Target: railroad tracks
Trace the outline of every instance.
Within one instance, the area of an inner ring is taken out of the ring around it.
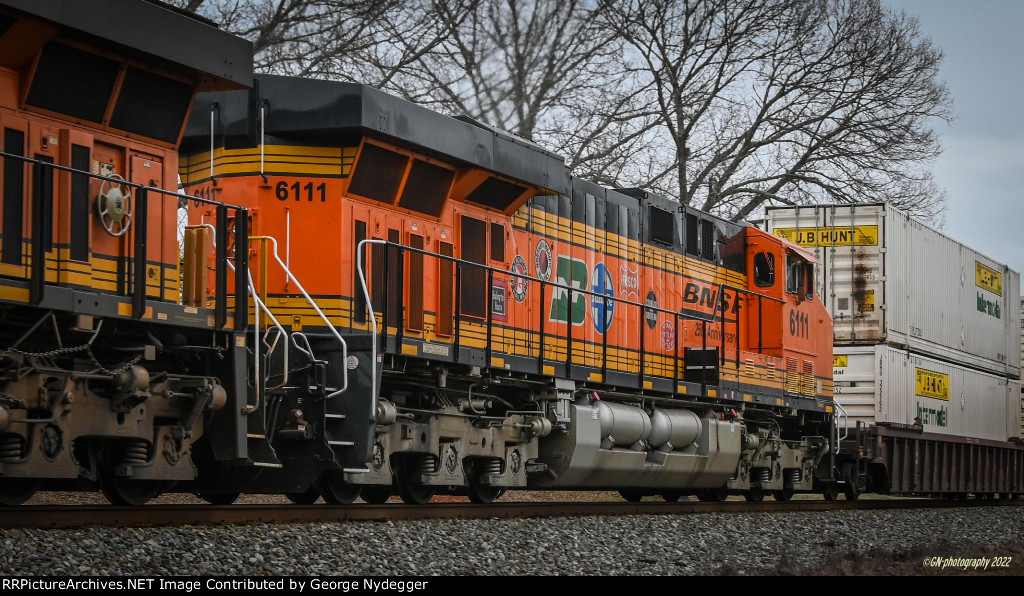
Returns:
[[[413,505],[392,503],[379,505],[357,504],[338,506],[323,505],[237,504],[224,506],[179,504],[124,507],[105,505],[39,505],[0,509],[0,528],[64,529],[86,527],[140,527],[201,525],[406,521],[451,519],[570,517],[574,516],[675,515],[717,513],[771,513],[1011,506],[1024,506],[1024,500],[970,500],[956,501],[908,498],[883,500],[759,502],[728,501],[723,503],[689,501],[679,502],[502,502],[485,505],[466,503],[444,503]]]

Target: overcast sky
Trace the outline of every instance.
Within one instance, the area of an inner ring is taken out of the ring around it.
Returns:
[[[935,181],[949,193],[944,233],[1018,272],[1024,270],[1024,87],[1024,0],[882,0],[882,4],[918,16],[923,34],[945,53],[940,74],[952,92],[957,120],[950,125],[940,124],[937,128],[942,137],[944,152],[935,165]]]

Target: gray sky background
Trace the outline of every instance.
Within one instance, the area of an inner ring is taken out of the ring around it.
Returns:
[[[946,81],[953,96],[957,120],[950,125],[939,122],[936,127],[942,138],[943,153],[935,165],[935,181],[949,193],[943,233],[1019,272],[1024,270],[1024,69],[1024,0],[881,0],[884,5],[919,17],[921,30],[944,54],[940,77]]]

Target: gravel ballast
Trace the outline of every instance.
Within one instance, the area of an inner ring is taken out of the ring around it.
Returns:
[[[897,557],[918,556],[911,564],[923,569],[920,551],[948,557],[972,557],[987,547],[990,558],[1006,545],[1024,545],[1024,517],[1018,507],[802,513],[654,515],[648,516],[332,523],[61,530],[0,530],[0,574],[19,576],[159,575],[182,576],[570,576],[759,574],[827,568],[830,563],[887,551]]]

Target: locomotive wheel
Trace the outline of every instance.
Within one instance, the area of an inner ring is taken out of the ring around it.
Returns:
[[[387,485],[367,485],[362,488],[360,497],[367,503],[374,504],[383,504],[389,499],[392,493],[391,487]]]
[[[715,489],[704,489],[698,492],[698,497],[700,501],[707,502],[723,502],[727,500],[728,496],[728,489],[723,487]]]
[[[497,487],[481,485],[477,480],[472,479],[468,487],[468,495],[471,502],[481,504],[488,504],[492,503],[501,497],[505,493],[505,489],[501,487]]]
[[[92,453],[97,466],[97,475],[101,491],[111,504],[125,506],[140,506],[145,504],[160,493],[165,488],[165,482],[157,479],[138,480],[115,475],[116,460],[121,454],[122,446],[96,444],[92,448]]]
[[[790,488],[774,491],[774,497],[776,501],[788,502],[792,500],[795,491]]]
[[[751,502],[762,502],[766,496],[766,492],[763,488],[759,487],[751,487],[749,491],[744,494],[746,501]]]
[[[661,493],[661,496],[665,501],[670,502],[678,502],[683,496],[682,492],[674,491],[669,492]]]
[[[847,483],[844,493],[846,500],[851,501],[857,501],[860,495],[860,492],[855,485],[851,483]]]
[[[838,487],[835,482],[828,482],[823,485],[822,493],[824,500],[829,501],[836,501],[838,497],[839,491]]]
[[[237,492],[229,493],[219,493],[201,492],[196,495],[207,503],[215,505],[229,505],[234,503],[241,494]]]
[[[126,506],[140,506],[145,504],[160,493],[163,483],[158,480],[135,480],[114,476],[111,470],[102,470],[99,476],[101,490],[111,504]]]
[[[413,477],[415,468],[404,461],[400,461],[395,474],[398,493],[403,502],[407,504],[426,504],[431,500],[436,491],[436,487],[422,484],[419,480],[414,480]]]
[[[316,486],[312,486],[305,491],[300,493],[286,493],[285,495],[288,500],[295,504],[308,505],[315,503],[321,496],[320,492]]]
[[[24,478],[11,478],[0,481],[0,506],[15,506],[20,505],[27,501],[36,493],[42,482],[42,479]]]
[[[626,489],[618,491],[620,495],[624,500],[633,503],[640,502],[644,496],[642,492],[634,490],[624,490]]]
[[[362,485],[347,483],[344,479],[343,472],[336,470],[322,472],[320,479],[320,491],[326,503],[335,505],[350,504],[359,498],[362,489]]]

